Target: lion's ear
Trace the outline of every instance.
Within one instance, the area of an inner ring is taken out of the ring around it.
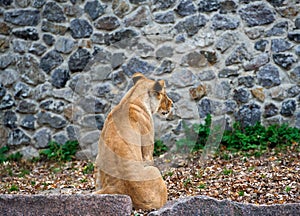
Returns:
[[[145,78],[145,76],[141,73],[135,73],[132,77],[133,83],[136,84],[138,80]]]
[[[164,86],[164,81],[162,80],[160,81],[156,81],[153,87],[153,90],[157,92],[161,92]]]

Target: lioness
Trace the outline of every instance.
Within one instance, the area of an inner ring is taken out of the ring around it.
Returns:
[[[147,210],[160,208],[167,202],[167,189],[159,171],[156,167],[152,166],[153,162],[154,138],[154,128],[152,114],[157,112],[163,115],[169,114],[173,102],[166,94],[164,80],[156,81],[146,78],[142,73],[135,73],[132,78],[134,85],[127,93],[120,102],[109,114],[104,124],[98,145],[98,153],[95,164],[95,168],[96,194],[125,194],[130,196],[132,200],[134,208]]]

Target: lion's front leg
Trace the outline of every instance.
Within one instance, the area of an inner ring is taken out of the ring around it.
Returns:
[[[152,145],[142,146],[142,155],[143,161],[145,164],[146,165],[153,165],[153,158],[154,144]]]

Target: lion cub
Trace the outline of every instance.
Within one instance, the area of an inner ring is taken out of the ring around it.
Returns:
[[[134,85],[126,94],[121,101],[108,115],[101,133],[98,145],[98,154],[95,163],[96,194],[125,194],[130,196],[132,200],[134,208],[146,210],[161,208],[167,202],[167,189],[159,170],[150,164],[153,164],[154,136],[154,128],[152,114],[157,112],[163,115],[169,114],[173,103],[166,93],[164,80],[156,81],[147,78],[140,73],[133,74]]]

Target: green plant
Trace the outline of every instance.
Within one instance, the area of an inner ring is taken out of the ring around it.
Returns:
[[[229,175],[233,173],[233,170],[231,169],[226,169],[226,167],[223,171],[224,176],[225,175]]]
[[[5,146],[0,148],[0,163],[7,161],[20,161],[22,157],[22,154],[19,152],[18,152],[8,155],[7,154],[9,150],[9,147],[7,146]]]
[[[162,140],[156,140],[154,143],[154,150],[153,155],[155,156],[159,156],[164,153],[168,150],[168,147],[164,144]]]
[[[13,184],[12,186],[11,184],[11,187],[9,189],[10,192],[17,191],[19,190],[19,187],[18,186]]]
[[[94,169],[94,164],[91,162],[90,162],[85,166],[84,166],[83,170],[83,174],[88,174],[93,173]]]
[[[290,186],[286,186],[285,190],[287,193],[291,191],[291,187]]]
[[[204,183],[200,183],[198,186],[199,189],[205,189],[206,185]]]
[[[242,190],[238,192],[239,197],[240,196],[244,196],[245,192]]]
[[[49,142],[49,148],[45,149],[40,151],[40,155],[46,156],[46,158],[50,160],[65,161],[69,161],[73,159],[79,147],[79,145],[78,141],[68,141],[64,144],[62,145],[57,143],[53,141]]]
[[[183,184],[186,188],[187,185],[191,183],[191,179],[189,178],[185,179],[183,182]]]
[[[210,114],[208,114],[205,119],[205,123],[203,124],[193,124],[191,129],[183,120],[182,123],[185,135],[185,138],[179,139],[176,143],[177,151],[182,152],[180,153],[194,152],[200,150],[201,148],[202,150],[205,145],[210,132],[211,121],[212,119]]]

